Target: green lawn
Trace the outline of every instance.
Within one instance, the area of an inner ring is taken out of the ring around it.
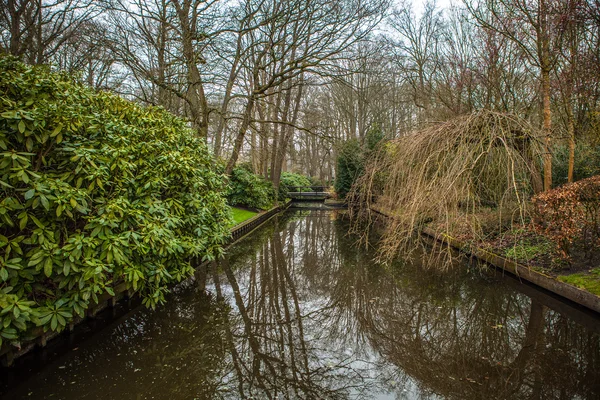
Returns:
[[[250,211],[243,209],[232,207],[232,212],[234,220],[234,226],[239,224],[251,218],[257,214],[256,212]]]

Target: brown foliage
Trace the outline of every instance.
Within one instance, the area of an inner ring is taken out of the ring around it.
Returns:
[[[570,259],[573,247],[578,244],[589,254],[600,247],[600,175],[562,186],[558,188],[536,195],[532,200],[534,207],[534,225],[537,231],[545,235],[559,245],[564,258]]]

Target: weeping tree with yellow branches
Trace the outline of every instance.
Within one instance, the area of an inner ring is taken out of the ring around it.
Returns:
[[[428,224],[435,227],[437,232],[461,234],[472,239],[482,238],[492,230],[499,233],[515,224],[523,224],[529,219],[530,199],[533,194],[542,191],[541,168],[543,146],[539,134],[528,122],[513,115],[489,111],[480,111],[422,129],[388,142],[366,163],[364,173],[356,182],[348,196],[352,218],[359,216],[370,219],[372,210],[379,209],[392,218],[385,218],[381,249],[383,258],[391,258],[400,250],[407,251],[414,246],[414,233],[419,232]]]

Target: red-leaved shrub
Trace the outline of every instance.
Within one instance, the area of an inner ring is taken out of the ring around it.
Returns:
[[[562,186],[536,195],[532,200],[534,207],[534,225],[537,231],[545,235],[559,246],[565,258],[570,258],[573,248],[577,246],[585,250],[588,255],[600,249],[600,175],[599,175]]]

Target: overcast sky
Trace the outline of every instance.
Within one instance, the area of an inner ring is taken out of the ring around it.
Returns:
[[[422,11],[423,11],[426,0],[412,0],[414,10],[417,15],[421,15]],[[462,2],[455,0],[438,0],[435,2],[438,8],[447,8],[452,4],[459,4]],[[397,5],[398,4],[402,3],[402,0],[396,0]]]

